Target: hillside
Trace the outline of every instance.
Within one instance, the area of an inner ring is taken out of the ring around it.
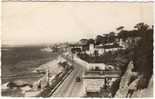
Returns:
[[[122,76],[119,88],[115,95],[115,97],[124,98],[126,97],[128,92],[130,88],[130,84],[129,86],[128,83],[130,80],[130,79],[134,73],[133,71],[132,73],[132,69],[134,68],[132,61],[128,64],[128,65],[127,69],[123,76]],[[153,97],[153,78],[152,76],[149,82],[148,87],[141,90],[138,90],[134,91],[134,92],[131,97],[139,97],[137,98],[142,97]],[[139,80],[138,77],[134,80]]]

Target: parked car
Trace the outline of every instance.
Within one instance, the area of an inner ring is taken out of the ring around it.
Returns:
[[[81,80],[81,79],[78,75],[76,78],[76,82],[80,82]]]

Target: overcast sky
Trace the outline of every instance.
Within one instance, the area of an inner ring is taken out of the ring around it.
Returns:
[[[98,34],[102,34],[107,33],[111,31],[115,31],[116,28],[120,26],[125,26],[127,30],[128,29],[132,29],[132,28],[136,23],[140,22],[144,22],[151,25],[153,24],[153,4],[149,3],[122,3],[124,2],[118,3],[97,2],[95,3],[75,3],[77,2],[72,3],[66,2],[68,3],[51,3],[53,2],[31,3],[19,3],[15,2],[13,3],[3,3],[2,8],[2,43],[5,44],[30,44],[51,43],[67,41],[77,41],[82,38],[89,38],[94,37]]]

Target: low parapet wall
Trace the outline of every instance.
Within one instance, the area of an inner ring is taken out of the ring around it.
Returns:
[[[103,63],[89,63],[81,59],[77,56],[74,56],[74,61],[82,66],[84,66],[86,69],[87,70],[95,69],[97,67],[102,70],[105,70],[105,64]]]
[[[74,56],[74,62],[78,64],[79,64],[87,69],[89,69],[88,64],[89,66],[89,63],[83,60],[76,56]]]

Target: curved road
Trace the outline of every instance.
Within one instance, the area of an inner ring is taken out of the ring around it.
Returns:
[[[84,88],[82,80],[81,82],[76,82],[76,77],[78,76],[82,76],[82,74],[84,70],[84,68],[78,64],[74,62],[73,63],[74,68],[73,71],[71,73],[64,81],[53,94],[51,97],[80,97],[84,96]],[[71,60],[67,59],[67,60],[71,62]]]

